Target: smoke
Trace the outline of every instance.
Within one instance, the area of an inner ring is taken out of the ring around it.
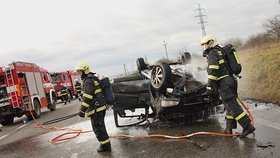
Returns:
[[[191,74],[195,80],[200,82],[204,84],[207,83],[208,77],[206,69],[204,69],[200,67],[197,65],[190,63],[191,64],[182,65],[184,66],[183,69],[184,72],[187,73]]]
[[[201,56],[196,55],[192,54],[191,62],[189,64],[183,65],[177,65],[171,66],[175,69],[182,71],[182,73],[189,74],[193,76],[194,80],[201,82],[202,84],[206,84],[208,79],[207,68],[207,63],[206,59]]]

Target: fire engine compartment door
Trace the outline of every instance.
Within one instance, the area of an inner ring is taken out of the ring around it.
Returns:
[[[40,98],[44,96],[45,95],[44,92],[42,80],[41,76],[39,72],[26,72],[26,78],[29,90],[31,96],[35,95],[39,95],[40,97]]]

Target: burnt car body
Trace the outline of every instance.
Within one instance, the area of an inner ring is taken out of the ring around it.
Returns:
[[[152,65],[145,63],[143,58],[138,58],[136,62],[137,66],[139,72],[132,75],[115,79],[112,85],[116,100],[116,103],[113,108],[114,112],[115,123],[117,127],[132,125],[143,122],[149,117],[156,117],[162,121],[178,119],[183,120],[186,122],[191,122],[200,119],[206,119],[211,114],[215,113],[215,108],[220,102],[218,96],[211,96],[206,93],[206,85],[194,79],[193,75],[182,70],[179,66],[189,64],[191,58],[189,53],[185,53],[182,57],[182,60],[174,62],[163,62],[165,61],[158,62]],[[130,124],[120,125],[119,122],[119,118],[124,118],[126,117],[138,117],[139,122]],[[134,111],[139,108],[145,109],[143,113],[132,115],[127,115],[125,111],[127,110]]]

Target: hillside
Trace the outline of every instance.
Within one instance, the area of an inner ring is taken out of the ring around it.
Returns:
[[[239,51],[238,53],[243,69],[241,74],[242,78],[238,80],[239,86],[239,91],[240,96],[244,97],[253,98],[269,102],[280,103],[280,44],[275,44],[273,45],[266,46],[259,48],[251,49]]]

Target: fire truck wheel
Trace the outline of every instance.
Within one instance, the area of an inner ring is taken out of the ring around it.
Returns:
[[[50,111],[55,111],[56,109],[56,105],[57,99],[55,95],[56,94],[52,94],[53,102],[50,106],[49,110],[50,108]]]
[[[4,117],[4,121],[3,121],[0,123],[4,126],[13,124],[14,120],[14,117],[10,115]]]
[[[56,101],[54,101],[50,108],[50,111],[55,111],[56,109]]]
[[[32,111],[35,118],[39,118],[41,115],[41,109],[40,104],[38,100],[34,100],[34,106],[35,110]]]

